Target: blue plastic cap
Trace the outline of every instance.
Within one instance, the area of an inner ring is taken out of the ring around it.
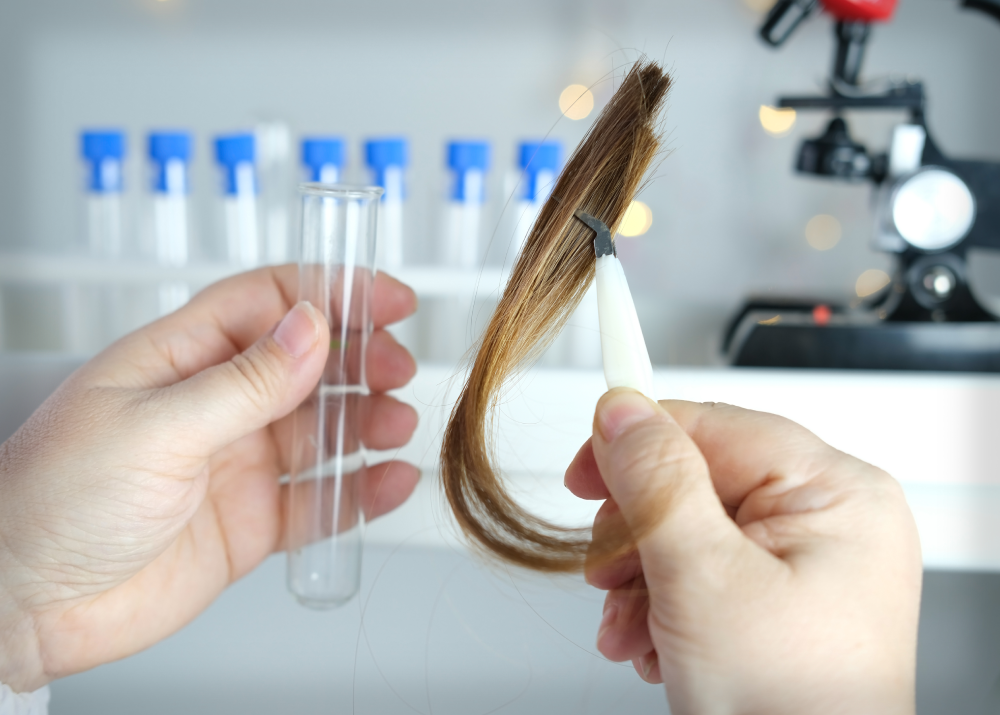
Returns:
[[[447,163],[450,168],[460,172],[472,169],[484,171],[488,169],[490,162],[490,144],[485,141],[451,141],[447,147]]]
[[[86,130],[81,133],[81,153],[84,158],[90,161],[100,161],[106,159],[122,159],[125,155],[125,133],[120,130]]]
[[[481,180],[472,182],[467,180],[470,171],[477,171],[482,175],[489,168],[490,158],[490,143],[483,141],[452,141],[447,144],[447,164],[454,172],[452,188],[450,196],[452,200],[463,202],[482,202],[485,197],[485,188]]]
[[[126,141],[124,132],[120,130],[86,130],[81,133],[81,155],[88,164],[87,179],[87,190],[93,193],[119,193],[123,190],[122,171],[122,160],[125,155]]]
[[[557,171],[561,165],[562,144],[557,141],[526,142],[521,143],[519,149],[519,167],[531,171],[547,170]]]
[[[254,135],[250,133],[218,136],[215,141],[216,161],[224,166],[234,166],[240,163],[253,163],[255,159],[255,142]]]
[[[162,163],[175,158],[186,163],[190,160],[192,151],[192,134],[185,131],[158,131],[149,133],[148,140],[148,156],[152,161]]]
[[[392,187],[386,186],[386,169],[391,168],[405,168],[408,163],[408,141],[404,138],[386,138],[367,140],[365,147],[366,163],[373,173],[374,183],[387,190],[382,197],[382,201],[393,200],[402,200],[405,190],[404,186]]]
[[[188,186],[186,166],[190,159],[192,150],[192,135],[187,131],[160,131],[150,133],[148,137],[148,155],[154,165],[152,184],[152,190],[157,193],[178,194],[188,193]]]
[[[309,180],[314,181],[322,181],[323,167],[334,166],[340,169],[345,164],[344,140],[338,137],[311,137],[302,140],[302,164],[308,168]]]
[[[374,139],[366,141],[366,164],[377,172],[389,166],[406,167],[408,163],[408,141],[404,138],[386,138],[384,139]]]
[[[557,141],[550,140],[541,142],[533,141],[522,142],[519,146],[519,165],[526,175],[524,185],[524,198],[532,202],[541,201],[540,190],[537,180],[539,171],[547,171],[556,174],[560,168],[562,159],[562,144]]]
[[[246,189],[239,185],[237,168],[242,164],[252,164],[255,160],[255,140],[253,134],[246,133],[218,136],[215,141],[215,148],[216,160],[223,167],[224,181],[224,192],[228,195],[235,195],[239,193],[241,188]],[[256,192],[256,181],[252,189]]]

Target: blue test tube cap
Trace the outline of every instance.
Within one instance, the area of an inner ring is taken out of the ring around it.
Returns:
[[[447,146],[447,166],[454,171],[454,182],[451,194],[452,201],[482,201],[484,197],[484,187],[480,184],[478,196],[466,196],[467,187],[465,176],[467,172],[474,170],[484,173],[489,168],[491,148],[489,143],[485,141],[450,141]]]
[[[179,180],[171,178],[171,174],[168,170],[168,163],[180,161],[185,165],[190,161],[192,153],[192,136],[190,132],[184,131],[154,131],[148,135],[148,156],[154,165],[153,190],[159,193],[186,193],[187,189],[186,171],[179,179],[180,185],[172,185]]]
[[[310,181],[320,181],[323,167],[332,165],[339,169],[343,167],[345,162],[344,140],[339,137],[309,137],[303,139],[301,147],[302,153],[302,163],[308,170]]]
[[[384,138],[380,139],[371,139],[366,142],[366,164],[375,171],[382,170],[388,167],[406,167],[408,163],[408,141],[404,138]]]
[[[366,164],[372,171],[375,184],[388,190],[385,179],[386,169],[391,168],[405,168],[408,164],[408,141],[404,138],[394,137],[390,138],[371,139],[366,142],[365,149]],[[382,196],[383,201],[392,198],[388,192]]]
[[[88,165],[87,190],[94,193],[117,193],[122,191],[123,185],[121,164],[126,152],[126,140],[124,131],[116,129],[104,129],[100,130],[83,130],[80,136],[81,155]]]
[[[255,139],[253,133],[239,133],[235,134],[217,136],[215,140],[215,156],[224,173],[224,190],[227,195],[234,195],[238,193],[237,176],[237,168],[240,164],[255,163]]]
[[[519,144],[519,166],[526,173],[524,197],[530,201],[536,201],[540,198],[538,194],[537,176],[540,171],[549,171],[554,174],[559,171],[562,159],[562,143],[554,140],[546,140],[542,141],[524,141]]]

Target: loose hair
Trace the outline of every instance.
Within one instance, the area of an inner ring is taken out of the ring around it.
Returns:
[[[496,411],[505,381],[534,362],[555,338],[588,289],[595,274],[594,232],[572,216],[578,208],[603,221],[614,234],[660,147],[659,118],[672,80],[656,63],[642,59],[634,65],[566,165],[531,230],[496,309],[479,342],[466,383],[450,417],[444,436],[441,457],[441,472],[447,500],[464,534],[478,547],[508,563],[546,572],[581,571],[585,561],[607,562],[632,549],[635,540],[655,524],[656,510],[651,504],[650,513],[627,526],[619,513],[602,520],[597,536],[588,528],[571,528],[557,525],[531,514],[512,499],[491,459]]]

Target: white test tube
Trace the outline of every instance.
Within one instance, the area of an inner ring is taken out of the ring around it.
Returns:
[[[437,239],[437,258],[441,265],[472,272],[480,268],[482,263],[482,218],[485,195],[485,176],[490,163],[490,144],[485,141],[451,141],[446,146],[446,164],[451,176],[442,217],[442,229]],[[426,359],[452,364],[462,357],[470,345],[475,334],[476,302],[472,295],[458,295],[428,300],[425,331],[428,338],[425,353]]]
[[[156,259],[159,265],[177,267],[186,265],[189,259],[190,223],[188,200],[189,187],[188,176],[188,165],[191,155],[192,141],[189,132],[151,132],[148,141],[148,153],[152,168],[151,189],[151,226]],[[190,299],[190,286],[182,281],[165,281],[159,285],[159,315],[166,315],[183,306]]]
[[[86,166],[85,197],[85,238],[86,252],[91,258],[103,261],[120,260],[124,250],[124,235],[123,166],[126,153],[126,139],[124,131],[116,129],[85,130],[81,134],[81,153]],[[73,283],[63,288],[64,341],[67,351],[79,354],[91,354],[101,349],[118,336],[121,331],[121,286],[104,286],[88,287]]]
[[[490,162],[490,144],[484,141],[452,141],[447,146],[447,164],[451,174],[449,193],[444,212],[444,230],[440,240],[441,252],[440,257],[442,264],[467,269],[477,269],[481,261],[481,235],[482,209],[485,198],[485,176]]]
[[[230,262],[241,268],[253,268],[261,263],[261,245],[259,228],[255,160],[255,139],[253,134],[245,133],[217,137],[215,144],[217,160],[222,171],[222,196],[223,218],[227,255]]]
[[[123,244],[123,162],[125,154],[125,134],[119,130],[84,131],[81,136],[83,157],[87,164],[87,191],[86,204],[87,248],[90,255],[99,258],[121,258]]]
[[[562,146],[560,142],[552,140],[544,141],[525,141],[520,144],[518,150],[519,167],[522,177],[515,206],[514,239],[516,251],[520,252],[538,216],[554,185],[561,164]]]
[[[404,236],[405,169],[408,163],[408,141],[403,138],[383,138],[367,140],[365,148],[366,163],[372,174],[373,183],[384,190],[379,207],[378,236],[378,267],[391,269],[401,267],[407,259]]]
[[[291,237],[290,209],[293,202],[294,166],[292,155],[292,138],[289,126],[282,121],[268,121],[257,125],[255,132],[255,166],[259,184],[258,201],[261,218],[262,248],[262,261],[271,265],[280,265],[292,260],[294,254]]]

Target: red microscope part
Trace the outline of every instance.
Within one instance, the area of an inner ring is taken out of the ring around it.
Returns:
[[[898,0],[821,0],[822,7],[831,15],[838,20],[852,22],[876,22],[889,20],[893,15]]]

